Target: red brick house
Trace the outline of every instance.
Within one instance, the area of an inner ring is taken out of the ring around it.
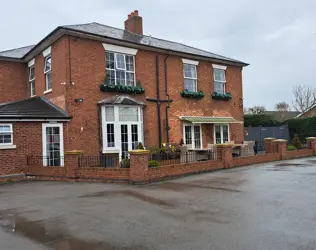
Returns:
[[[303,118],[316,116],[316,103],[314,104],[305,111],[301,113],[296,117],[298,118]]]
[[[182,140],[193,148],[202,148],[210,144],[231,141],[240,142],[244,141],[243,119],[242,69],[249,64],[178,43],[143,35],[142,19],[135,10],[125,21],[125,31],[97,23],[63,26],[58,27],[36,45],[0,52],[0,88],[1,92],[0,103],[14,102],[0,106],[0,149],[6,149],[8,155],[14,155],[17,151],[27,154],[33,154],[54,157],[63,156],[63,151],[83,150],[85,155],[112,154],[126,155],[128,150],[135,149],[140,141],[147,147],[158,146],[163,142],[178,143]],[[63,165],[62,162],[50,163],[45,164]]]

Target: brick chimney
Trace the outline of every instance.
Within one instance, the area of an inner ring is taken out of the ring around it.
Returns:
[[[139,14],[138,10],[135,10],[135,11],[129,14],[127,19],[125,22],[125,30],[135,34],[143,35],[143,25],[142,18]]]

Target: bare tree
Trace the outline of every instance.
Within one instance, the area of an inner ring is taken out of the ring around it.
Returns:
[[[249,113],[256,114],[263,114],[266,110],[267,109],[263,106],[256,105],[254,106],[253,107],[248,109]]]
[[[243,113],[246,114],[248,113],[248,109],[245,107],[243,107]]]
[[[303,112],[305,111],[316,102],[316,88],[309,85],[304,85],[298,84],[293,87],[293,93],[294,97],[293,106],[296,111]]]
[[[283,102],[276,103],[275,108],[275,110],[281,112],[285,112],[290,111],[290,105],[287,103],[283,101]]]

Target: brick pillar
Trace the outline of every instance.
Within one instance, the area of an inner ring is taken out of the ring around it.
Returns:
[[[281,160],[286,159],[287,144],[287,140],[279,139],[275,140],[274,139],[273,143],[275,146],[279,155],[279,159]]]
[[[265,153],[272,153],[276,152],[276,148],[273,146],[276,144],[273,144],[273,141],[277,139],[275,138],[270,137],[268,138],[264,138],[264,143]]]
[[[79,166],[79,157],[82,153],[82,151],[74,150],[75,151],[71,151],[65,152],[64,167],[65,167],[66,177],[67,177],[71,180],[75,181],[77,177],[76,172],[78,171],[76,171]]]
[[[217,146],[216,144],[217,150],[218,159],[220,159],[222,161],[224,169],[225,168],[231,168],[233,166],[232,151],[232,144],[218,144]]]
[[[148,150],[131,150],[133,151],[129,151],[130,157],[130,181],[134,183],[145,183],[147,180],[148,173],[149,167],[148,169],[149,155],[150,151]]]
[[[306,139],[308,146],[308,148],[313,149],[314,156],[316,153],[316,137],[310,137],[306,138]]]

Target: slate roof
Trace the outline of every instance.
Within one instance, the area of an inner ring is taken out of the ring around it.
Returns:
[[[67,113],[60,108],[52,103],[44,97],[34,97],[24,100],[5,103],[0,104],[0,120],[11,119],[42,119],[68,119],[72,118]]]
[[[145,106],[145,104],[144,103],[133,98],[128,96],[122,95],[115,95],[117,96],[112,96],[102,100],[102,101],[99,102],[99,104],[117,105],[130,105],[141,106]]]
[[[51,34],[47,36],[44,40],[48,39],[51,36],[59,29],[68,30],[90,35],[99,36],[103,38],[107,38],[114,39],[135,44],[148,46],[171,51],[176,52],[184,53],[192,55],[200,56],[209,58],[222,60],[230,62],[242,64],[243,66],[247,66],[248,64],[234,59],[216,54],[203,50],[192,47],[178,42],[174,42],[157,38],[150,36],[134,34],[124,30],[94,22],[93,23],[73,25],[69,25],[61,26],[55,29]],[[34,45],[26,47],[12,50],[8,51],[0,52],[0,56],[21,59],[30,51],[38,45]]]
[[[23,47],[9,50],[0,52],[0,57],[18,58],[23,58],[35,45],[31,45],[29,46]]]
[[[180,120],[187,121],[193,123],[242,123],[242,122],[235,119],[231,117],[217,117],[199,116],[183,116],[179,118],[182,119]]]

